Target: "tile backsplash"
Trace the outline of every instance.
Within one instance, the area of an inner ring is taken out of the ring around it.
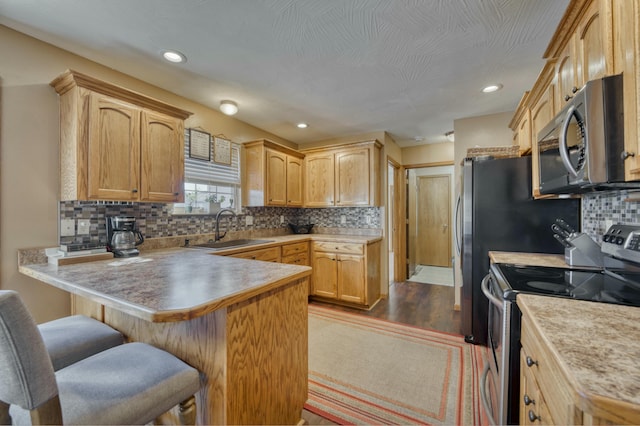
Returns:
[[[640,201],[630,199],[631,196],[640,197],[640,192],[634,191],[617,191],[613,192],[601,192],[582,195],[582,231],[594,238],[598,243],[602,243],[602,237],[607,229],[606,221],[609,220],[614,224],[640,224]]]
[[[88,235],[77,235],[73,237],[60,237],[60,244],[79,242],[106,243],[106,216],[132,216],[137,218],[137,225],[145,238],[153,238],[212,233],[215,229],[215,215],[176,215],[171,212],[172,206],[166,204],[64,201],[59,203],[60,219],[90,219],[90,230]],[[327,208],[313,208],[244,207],[235,219],[220,219],[226,230],[229,224],[232,231],[262,230],[283,228],[288,229],[288,223],[312,223],[317,227],[343,229],[361,229],[382,230],[382,209],[377,207]],[[245,216],[253,216],[254,223],[248,227],[245,223]],[[284,224],[281,224],[281,215],[284,219]]]

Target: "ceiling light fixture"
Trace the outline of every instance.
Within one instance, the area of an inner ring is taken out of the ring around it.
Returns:
[[[501,84],[497,84],[493,85],[490,85],[483,88],[482,91],[484,93],[490,93],[495,92],[503,88],[503,85]]]
[[[229,115],[233,115],[237,113],[238,111],[238,107],[236,103],[236,102],[229,100],[224,100],[220,102],[220,109],[224,114]]]
[[[296,125],[298,128],[303,129],[308,128],[308,124],[306,123],[301,122]]]
[[[454,142],[455,140],[455,136],[454,131],[450,131],[445,133],[445,136],[449,142]]]
[[[166,50],[161,53],[165,60],[166,60],[173,63],[181,63],[186,62],[186,56],[180,52],[173,50]]]

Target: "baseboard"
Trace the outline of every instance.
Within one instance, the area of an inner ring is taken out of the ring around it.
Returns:
[[[453,306],[454,311],[460,311],[461,309],[460,305],[458,304],[454,304],[454,308]]]

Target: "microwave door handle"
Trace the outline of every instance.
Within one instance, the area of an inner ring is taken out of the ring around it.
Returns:
[[[571,163],[569,156],[566,137],[568,130],[569,125],[572,117],[576,111],[575,105],[571,105],[568,110],[563,121],[562,128],[559,137],[559,151],[561,158],[566,170],[574,177],[578,177],[578,172],[576,171]]]
[[[499,298],[492,294],[489,288],[489,282],[491,278],[491,274],[487,274],[483,279],[481,283],[481,289],[490,302],[495,305],[501,310],[503,309],[503,302]]]

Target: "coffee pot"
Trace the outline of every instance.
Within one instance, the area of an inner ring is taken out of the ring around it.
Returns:
[[[109,250],[113,252],[116,257],[129,257],[139,255],[139,250],[135,247],[144,241],[144,238],[139,230],[137,229],[135,217],[109,216],[107,219],[107,232],[108,246]]]

